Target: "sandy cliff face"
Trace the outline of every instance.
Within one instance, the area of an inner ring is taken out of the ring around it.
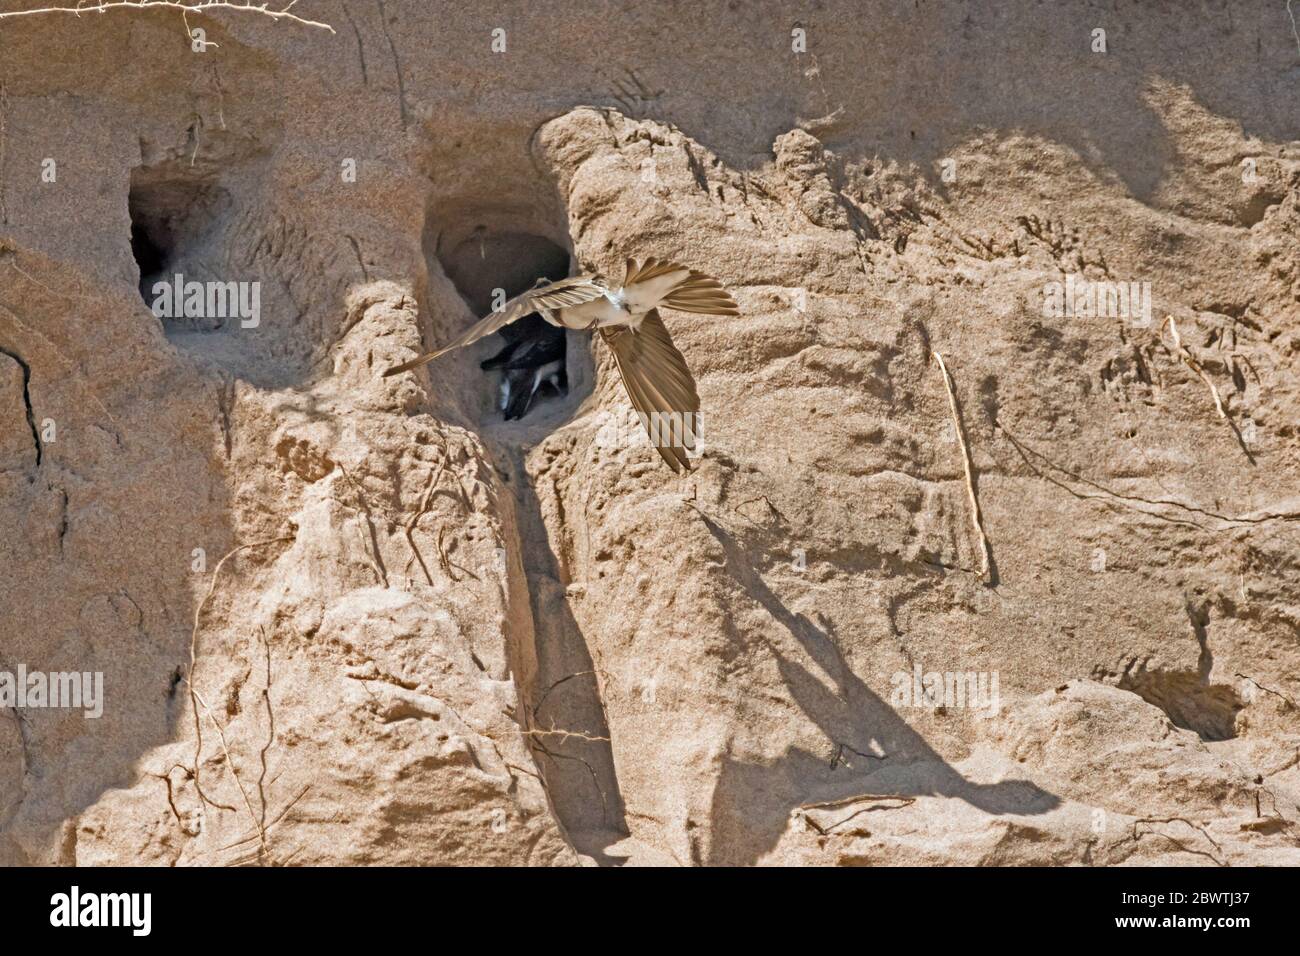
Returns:
[[[234,13],[202,20],[214,48],[194,53],[175,14],[0,19],[0,669],[103,672],[104,714],[16,705],[0,718],[0,863],[1042,864],[1300,863],[1300,272],[1300,60],[1282,6],[998,11],[951,4],[910,14],[825,3],[797,21],[769,3],[654,13],[640,7],[454,10],[393,1],[310,5],[336,33]],[[502,423],[481,345],[395,379],[378,373],[463,329],[490,291],[566,265],[620,278],[626,257],[675,259],[717,275],[741,304],[739,319],[665,314],[700,384],[705,451],[691,476],[674,477],[640,436],[605,348],[576,333],[568,341],[569,396]],[[140,287],[173,275],[259,284],[260,321],[152,315]],[[1136,284],[1120,316],[1070,307],[1084,282]],[[971,518],[975,492],[988,558]]]

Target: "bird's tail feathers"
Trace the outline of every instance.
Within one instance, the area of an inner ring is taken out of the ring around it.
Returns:
[[[661,301],[660,306],[686,312],[713,315],[736,316],[740,314],[737,304],[719,281],[705,274],[692,270],[689,276],[669,292]]]

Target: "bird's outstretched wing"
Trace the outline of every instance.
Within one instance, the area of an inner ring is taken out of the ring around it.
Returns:
[[[535,311],[554,310],[579,305],[598,298],[606,293],[608,287],[596,276],[584,275],[560,280],[551,284],[531,289],[508,301],[500,311],[494,311],[473,325],[448,345],[385,371],[384,377],[395,375],[423,365],[450,351],[470,344]]]
[[[623,288],[624,301],[631,312],[638,313],[657,307],[665,307],[687,312],[716,315],[740,315],[736,303],[719,281],[705,274],[671,262],[649,259],[642,263],[630,258],[627,262]]]
[[[619,326],[601,329],[604,340],[611,350],[630,400],[657,451],[673,471],[679,473],[692,470],[688,452],[694,452],[698,432],[700,403],[694,380],[682,354],[675,346],[658,312],[651,310],[644,318],[638,331],[634,333],[628,327]]]

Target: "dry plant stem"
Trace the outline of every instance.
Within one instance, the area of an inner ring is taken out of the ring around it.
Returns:
[[[7,99],[5,82],[0,78],[0,226],[8,223],[5,195],[5,175],[4,171],[6,150],[6,131]]]
[[[184,825],[174,799],[173,786],[169,774],[150,774],[153,776],[164,781],[166,790],[169,807],[176,821],[177,825],[184,829]]]
[[[433,585],[432,577],[414,540],[414,530],[424,515],[428,513],[436,487],[449,459],[449,455],[444,448],[443,457],[427,488],[419,509],[406,526],[405,535],[416,559],[419,563],[429,585]]]
[[[545,737],[558,736],[561,744],[572,738],[590,742],[608,742],[609,738],[589,734],[555,729],[553,722],[550,729],[520,728],[521,735],[541,752],[556,762],[561,759],[572,760],[582,764],[587,770],[600,797],[602,805],[602,817],[608,819],[608,804],[605,790],[600,784],[599,777],[592,765],[582,757],[555,752],[546,745]],[[530,724],[536,724],[539,711],[552,691],[570,680],[587,675],[596,676],[594,669],[569,674],[552,683],[532,707]],[[545,789],[547,785],[544,775],[538,775]]]
[[[1138,496],[1122,494],[1062,466],[1024,444],[999,420],[995,420],[994,425],[1012,444],[1025,464],[1033,473],[1081,500],[1109,500],[1112,504],[1124,506],[1157,519],[1196,528],[1203,531],[1214,532],[1275,521],[1300,521],[1300,512],[1266,512],[1254,515],[1230,515],[1182,503],[1172,499],[1150,499]],[[1200,515],[1225,523],[1229,528],[1212,528],[1189,520],[1175,518],[1139,507],[1140,504],[1174,508],[1191,515]],[[1029,455],[1043,462],[1045,466],[1102,493],[1098,495],[1083,494],[1034,465]]]
[[[1164,324],[1170,328],[1176,352],[1180,359],[1202,379],[1208,387],[1212,395],[1216,409],[1220,417],[1226,419],[1227,415],[1217,388],[1201,366],[1184,346],[1173,316],[1167,316]]]
[[[79,18],[83,13],[105,13],[117,10],[134,10],[165,9],[179,11],[184,18],[191,14],[208,14],[223,10],[238,11],[259,14],[274,20],[284,20],[334,33],[333,27],[326,23],[301,17],[290,11],[298,0],[293,0],[278,10],[267,4],[233,3],[228,0],[196,0],[188,3],[177,0],[100,0],[94,3],[80,3],[74,6],[53,6],[0,13],[0,19],[49,14],[71,14]]]
[[[941,355],[936,350],[933,354],[940,368],[947,393],[957,438],[962,453],[966,487],[970,509],[972,523],[980,545],[981,559],[981,576],[985,582],[990,584],[991,553],[989,544],[983,528],[981,511],[974,483],[974,468],[967,441],[964,425],[959,408],[952,379]]]
[[[557,762],[561,759],[574,761],[583,765],[587,770],[600,798],[602,806],[602,819],[608,820],[608,802],[606,794],[600,784],[598,775],[590,763],[581,757],[556,752],[550,749],[538,737],[531,737],[533,744],[544,754]],[[544,776],[542,785],[546,786]]]
[[[475,580],[481,580],[478,576],[468,569],[450,560],[443,545],[444,527],[438,529],[437,544],[440,561],[444,571],[452,581],[458,583],[464,580],[465,575],[471,577]],[[456,577],[452,571],[453,567],[463,573],[463,577]]]
[[[1227,413],[1217,388],[1204,369],[1183,344],[1173,316],[1169,315],[1165,320],[1161,328],[1167,325],[1171,332],[1175,348],[1175,353],[1181,360],[1185,364],[1200,377],[1210,390],[1218,415],[1230,426],[1240,446],[1250,462],[1254,464],[1255,460],[1245,443],[1244,439],[1232,418]]]
[[[198,691],[191,687],[192,696],[201,704],[205,713],[217,731],[223,753],[243,799],[246,808],[255,827],[257,826],[261,852],[265,856],[266,846],[265,829],[252,805],[247,791],[239,774],[235,763],[229,749],[224,729]]]
[[[451,570],[450,564],[443,546],[443,536],[446,528],[439,527],[437,535],[436,545],[439,553],[440,563],[445,574],[454,581],[458,581]]]
[[[167,770],[165,775],[160,775],[170,783],[170,774],[177,769],[181,769],[185,775],[186,779],[193,781],[199,796],[201,804],[214,807],[232,812],[237,812],[237,808],[232,805],[222,803],[207,796],[200,784],[197,774],[188,766],[178,763],[173,765]]]
[[[369,550],[373,551],[372,560],[372,567],[380,583],[387,589],[390,585],[379,547],[372,514],[367,500],[363,491],[341,462],[337,462],[339,469],[356,493],[366,524],[366,528],[369,534]],[[366,540],[363,534],[363,545]]]
[[[196,748],[191,775],[202,802],[226,809],[234,808],[210,800],[203,792],[200,781],[200,775],[203,741],[199,711],[200,705],[215,725],[215,720],[196,690],[194,681],[197,663],[197,637],[201,623],[202,614],[213,594],[221,571],[227,561],[236,554],[246,550],[294,540],[291,535],[249,543],[230,550],[221,558],[216,566],[207,592],[195,611],[189,651],[190,665],[186,680],[190,694],[196,738]]]
[[[917,798],[875,794],[864,794],[836,800],[803,804],[797,808],[798,814],[804,821],[821,835],[825,836],[838,827],[863,814],[869,812],[902,809],[915,803]],[[806,814],[810,810],[826,810],[849,806],[866,800],[897,801],[894,805],[879,804],[857,810],[831,824],[824,826]]]
[[[609,742],[610,738],[606,736],[595,736],[579,731],[571,731],[559,729],[532,729],[530,730],[521,730],[521,734],[528,736],[554,736],[564,740],[572,738],[596,742]]]
[[[278,823],[282,821],[293,808],[311,789],[311,784],[303,786],[294,798],[288,802],[284,808],[271,820],[265,825],[265,831],[269,833]],[[219,848],[223,852],[243,845],[259,837],[256,832],[251,836],[240,839]]]
[[[258,825],[262,849],[266,851],[266,822],[267,802],[265,783],[268,771],[267,754],[274,743],[276,735],[275,718],[270,696],[270,689],[272,681],[272,662],[270,645],[263,628],[259,626],[258,630],[265,650],[265,682],[262,693],[268,719],[268,737],[259,753],[260,771],[257,783],[260,805]]]
[[[538,701],[532,708],[532,713],[533,721],[536,721],[538,713],[548,697],[555,689],[570,680],[583,676],[595,676],[595,670],[586,670],[569,674],[552,683],[546,690]]]
[[[1198,832],[1218,851],[1222,852],[1222,847],[1210,834],[1206,826],[1183,817],[1141,818],[1133,821],[1131,840],[1136,841],[1149,834],[1161,837],[1173,844],[1184,852],[1212,859],[1219,866],[1228,865],[1213,853],[1188,847],[1178,840],[1152,827],[1143,832],[1139,832],[1140,825],[1181,823]]]

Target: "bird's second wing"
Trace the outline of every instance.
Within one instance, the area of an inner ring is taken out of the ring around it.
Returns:
[[[474,324],[455,340],[443,347],[385,371],[384,377],[395,375],[423,365],[450,351],[470,344],[533,312],[544,309],[553,310],[581,304],[606,294],[607,288],[597,277],[585,275],[570,278],[529,290],[510,300],[498,311],[494,311]]]
[[[739,315],[738,307],[730,295],[717,280],[705,274],[671,262],[649,259],[642,263],[630,258],[627,262],[622,293],[628,309],[635,314],[657,307],[665,307],[688,312],[713,315],[734,316]]]
[[[682,354],[674,345],[666,327],[656,310],[647,313],[637,333],[624,326],[601,328],[604,340],[611,350],[630,400],[657,451],[673,471],[679,473],[692,470],[688,452],[693,452],[696,446],[700,402],[694,380]]]

